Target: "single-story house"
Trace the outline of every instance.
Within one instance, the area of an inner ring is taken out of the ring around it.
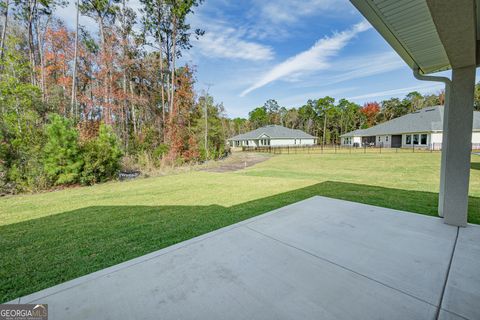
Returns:
[[[232,147],[242,147],[244,146],[248,147],[271,146],[284,146],[307,145],[312,145],[316,144],[316,137],[315,137],[300,130],[287,128],[279,125],[268,125],[243,134],[238,135],[228,139],[229,145]]]
[[[341,144],[345,146],[352,146],[356,147],[365,146],[373,146],[389,148],[395,148],[420,147],[438,150],[441,149],[443,134],[444,106],[436,106],[434,107],[427,107],[420,110],[391,120],[367,129],[360,129],[345,134],[341,136]],[[474,112],[472,144],[475,148],[480,148],[480,112]]]

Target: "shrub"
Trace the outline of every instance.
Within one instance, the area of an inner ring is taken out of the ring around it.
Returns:
[[[163,143],[154,149],[153,153],[153,157],[156,159],[160,159],[164,157],[168,152],[169,151],[169,147],[167,144],[163,144]]]
[[[8,192],[7,177],[7,169],[6,162],[7,148],[6,143],[4,143],[1,131],[0,132],[0,195],[4,194]]]
[[[97,138],[86,142],[83,148],[83,160],[84,164],[81,176],[81,183],[83,184],[90,185],[95,183],[107,181],[109,179],[113,178],[120,168],[120,164],[122,153],[116,136],[111,128],[102,124],[99,129],[99,134]]]
[[[48,178],[54,185],[65,184],[70,184],[78,182],[80,175],[83,163],[78,142],[78,134],[70,121],[56,114],[51,117],[51,123],[46,128],[46,133],[47,141],[44,148],[43,157],[44,170]]]

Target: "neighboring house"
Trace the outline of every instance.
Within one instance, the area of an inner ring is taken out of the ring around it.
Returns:
[[[229,145],[232,147],[242,147],[244,146],[249,147],[272,146],[284,146],[307,145],[312,145],[316,144],[316,137],[308,134],[300,130],[292,129],[277,125],[268,125],[246,133],[238,135],[228,139]]]
[[[358,147],[363,145],[391,148],[423,147],[437,150],[441,149],[443,130],[443,120],[444,106],[436,106],[434,107],[427,107],[409,114],[394,119],[372,127],[367,129],[360,129],[345,134],[341,136],[341,145]],[[474,148],[480,148],[480,112],[474,112],[474,116],[472,142]]]

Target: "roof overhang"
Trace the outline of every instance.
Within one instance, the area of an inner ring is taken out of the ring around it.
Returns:
[[[470,66],[478,66],[478,36],[480,32],[480,26],[477,20],[477,13],[480,13],[477,0],[350,0],[353,4],[365,17],[410,67],[414,70],[418,70],[423,74]]]

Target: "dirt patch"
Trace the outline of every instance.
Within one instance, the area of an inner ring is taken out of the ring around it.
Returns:
[[[254,153],[247,153],[241,152],[233,154],[225,160],[217,161],[214,166],[203,169],[201,171],[216,172],[231,172],[241,170],[267,160],[271,158],[271,155],[266,154]]]

